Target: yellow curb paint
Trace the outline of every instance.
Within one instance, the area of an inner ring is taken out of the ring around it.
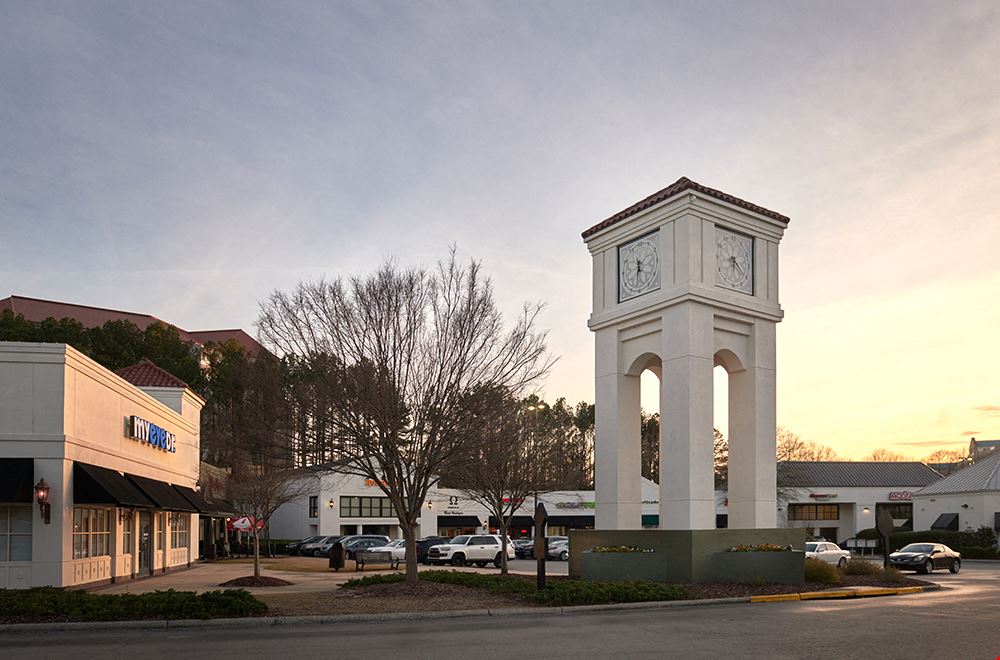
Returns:
[[[838,598],[845,598],[854,597],[857,593],[853,591],[841,590],[840,591],[810,592],[799,594],[801,600],[825,599]]]
[[[902,588],[897,589],[897,593],[902,594],[920,593],[924,591],[924,588],[919,586],[912,587],[908,587]]]
[[[750,603],[759,602],[768,602],[791,601],[795,601],[800,600],[800,594],[794,593],[796,594],[781,594],[773,595],[751,596],[750,599]]]

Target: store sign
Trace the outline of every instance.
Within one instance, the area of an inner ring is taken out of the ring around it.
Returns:
[[[895,491],[889,493],[889,501],[912,501],[912,492],[906,491]]]
[[[589,501],[572,501],[570,502],[556,502],[555,505],[558,509],[595,509],[595,502]]]
[[[463,513],[459,496],[449,496],[445,510],[445,513],[449,515],[462,515]]]
[[[152,423],[135,416],[130,416],[129,423],[128,433],[130,437],[150,446],[167,452],[176,453],[176,436],[162,428]]]
[[[364,480],[364,485],[366,488],[370,488],[374,487],[379,484],[383,487],[387,489],[388,485],[387,481],[383,480],[377,481],[369,478]]]
[[[835,498],[838,496],[834,493],[812,493],[808,496],[813,499],[823,501]]]

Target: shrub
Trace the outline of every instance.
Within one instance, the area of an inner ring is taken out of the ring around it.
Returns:
[[[743,545],[739,545],[729,548],[728,552],[782,552],[792,550],[791,546],[785,546],[769,543],[762,543],[764,544]]]
[[[886,567],[886,568],[878,570],[877,573],[882,581],[890,583],[903,583],[906,578],[899,570],[892,567]]]
[[[873,562],[864,559],[856,558],[852,558],[844,565],[843,572],[847,575],[874,575],[879,573],[881,569],[879,565]]]
[[[590,549],[589,552],[596,553],[650,553],[654,552],[654,549],[635,546],[597,546]]]
[[[837,584],[841,582],[841,574],[835,566],[821,560],[813,558],[805,558],[805,582],[815,582],[827,584]]]
[[[170,590],[139,594],[104,594],[45,587],[23,590],[0,590],[0,620],[15,621],[39,620],[92,621],[198,618],[261,616],[267,611],[267,606],[244,589],[213,591],[200,594]]]
[[[995,547],[965,546],[959,551],[963,559],[1000,559],[1000,553]]]
[[[910,543],[923,542],[940,543],[946,545],[959,552],[964,554],[967,547],[996,547],[997,537],[993,530],[988,527],[984,526],[974,531],[927,530],[917,531],[895,531],[890,538],[890,551],[895,551]],[[876,529],[864,529],[857,534],[857,538],[872,539],[881,539]]]

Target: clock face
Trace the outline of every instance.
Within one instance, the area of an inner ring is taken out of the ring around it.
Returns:
[[[658,247],[658,233],[655,232],[620,246],[618,252],[619,280],[619,301],[622,302],[660,288],[660,263]]]
[[[717,273],[716,282],[718,286],[753,295],[753,238],[729,231],[720,227],[716,227],[717,249]]]

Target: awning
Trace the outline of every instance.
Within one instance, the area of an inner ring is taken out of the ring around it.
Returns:
[[[133,508],[156,508],[154,502],[132,483],[118,472],[110,469],[78,462],[74,463],[73,499],[75,504],[99,504]]]
[[[944,513],[939,515],[935,522],[931,525],[931,529],[957,531],[959,524],[959,515],[956,513]]]
[[[481,527],[482,521],[476,516],[463,516],[456,515],[450,516],[442,515],[437,518],[437,523],[439,528],[446,527],[455,527],[459,528],[472,527]]]
[[[531,529],[534,524],[533,519],[529,516],[513,516],[510,524],[509,529]],[[499,520],[494,516],[489,516],[489,525],[493,528],[499,528]]]
[[[237,515],[232,506],[227,503],[216,502],[212,503],[207,501],[196,491],[190,488],[176,485],[172,487],[179,492],[186,500],[196,508],[201,515],[216,517],[236,517]]]
[[[150,499],[155,503],[156,508],[173,511],[197,513],[197,509],[169,484],[164,482],[130,474],[126,474],[127,478],[137,486]]]
[[[594,516],[574,515],[568,515],[566,516],[549,516],[547,520],[547,524],[572,528],[585,529],[593,529],[595,520]]]
[[[7,503],[32,503],[34,498],[34,492],[33,458],[1,458],[0,463],[0,502]]]

